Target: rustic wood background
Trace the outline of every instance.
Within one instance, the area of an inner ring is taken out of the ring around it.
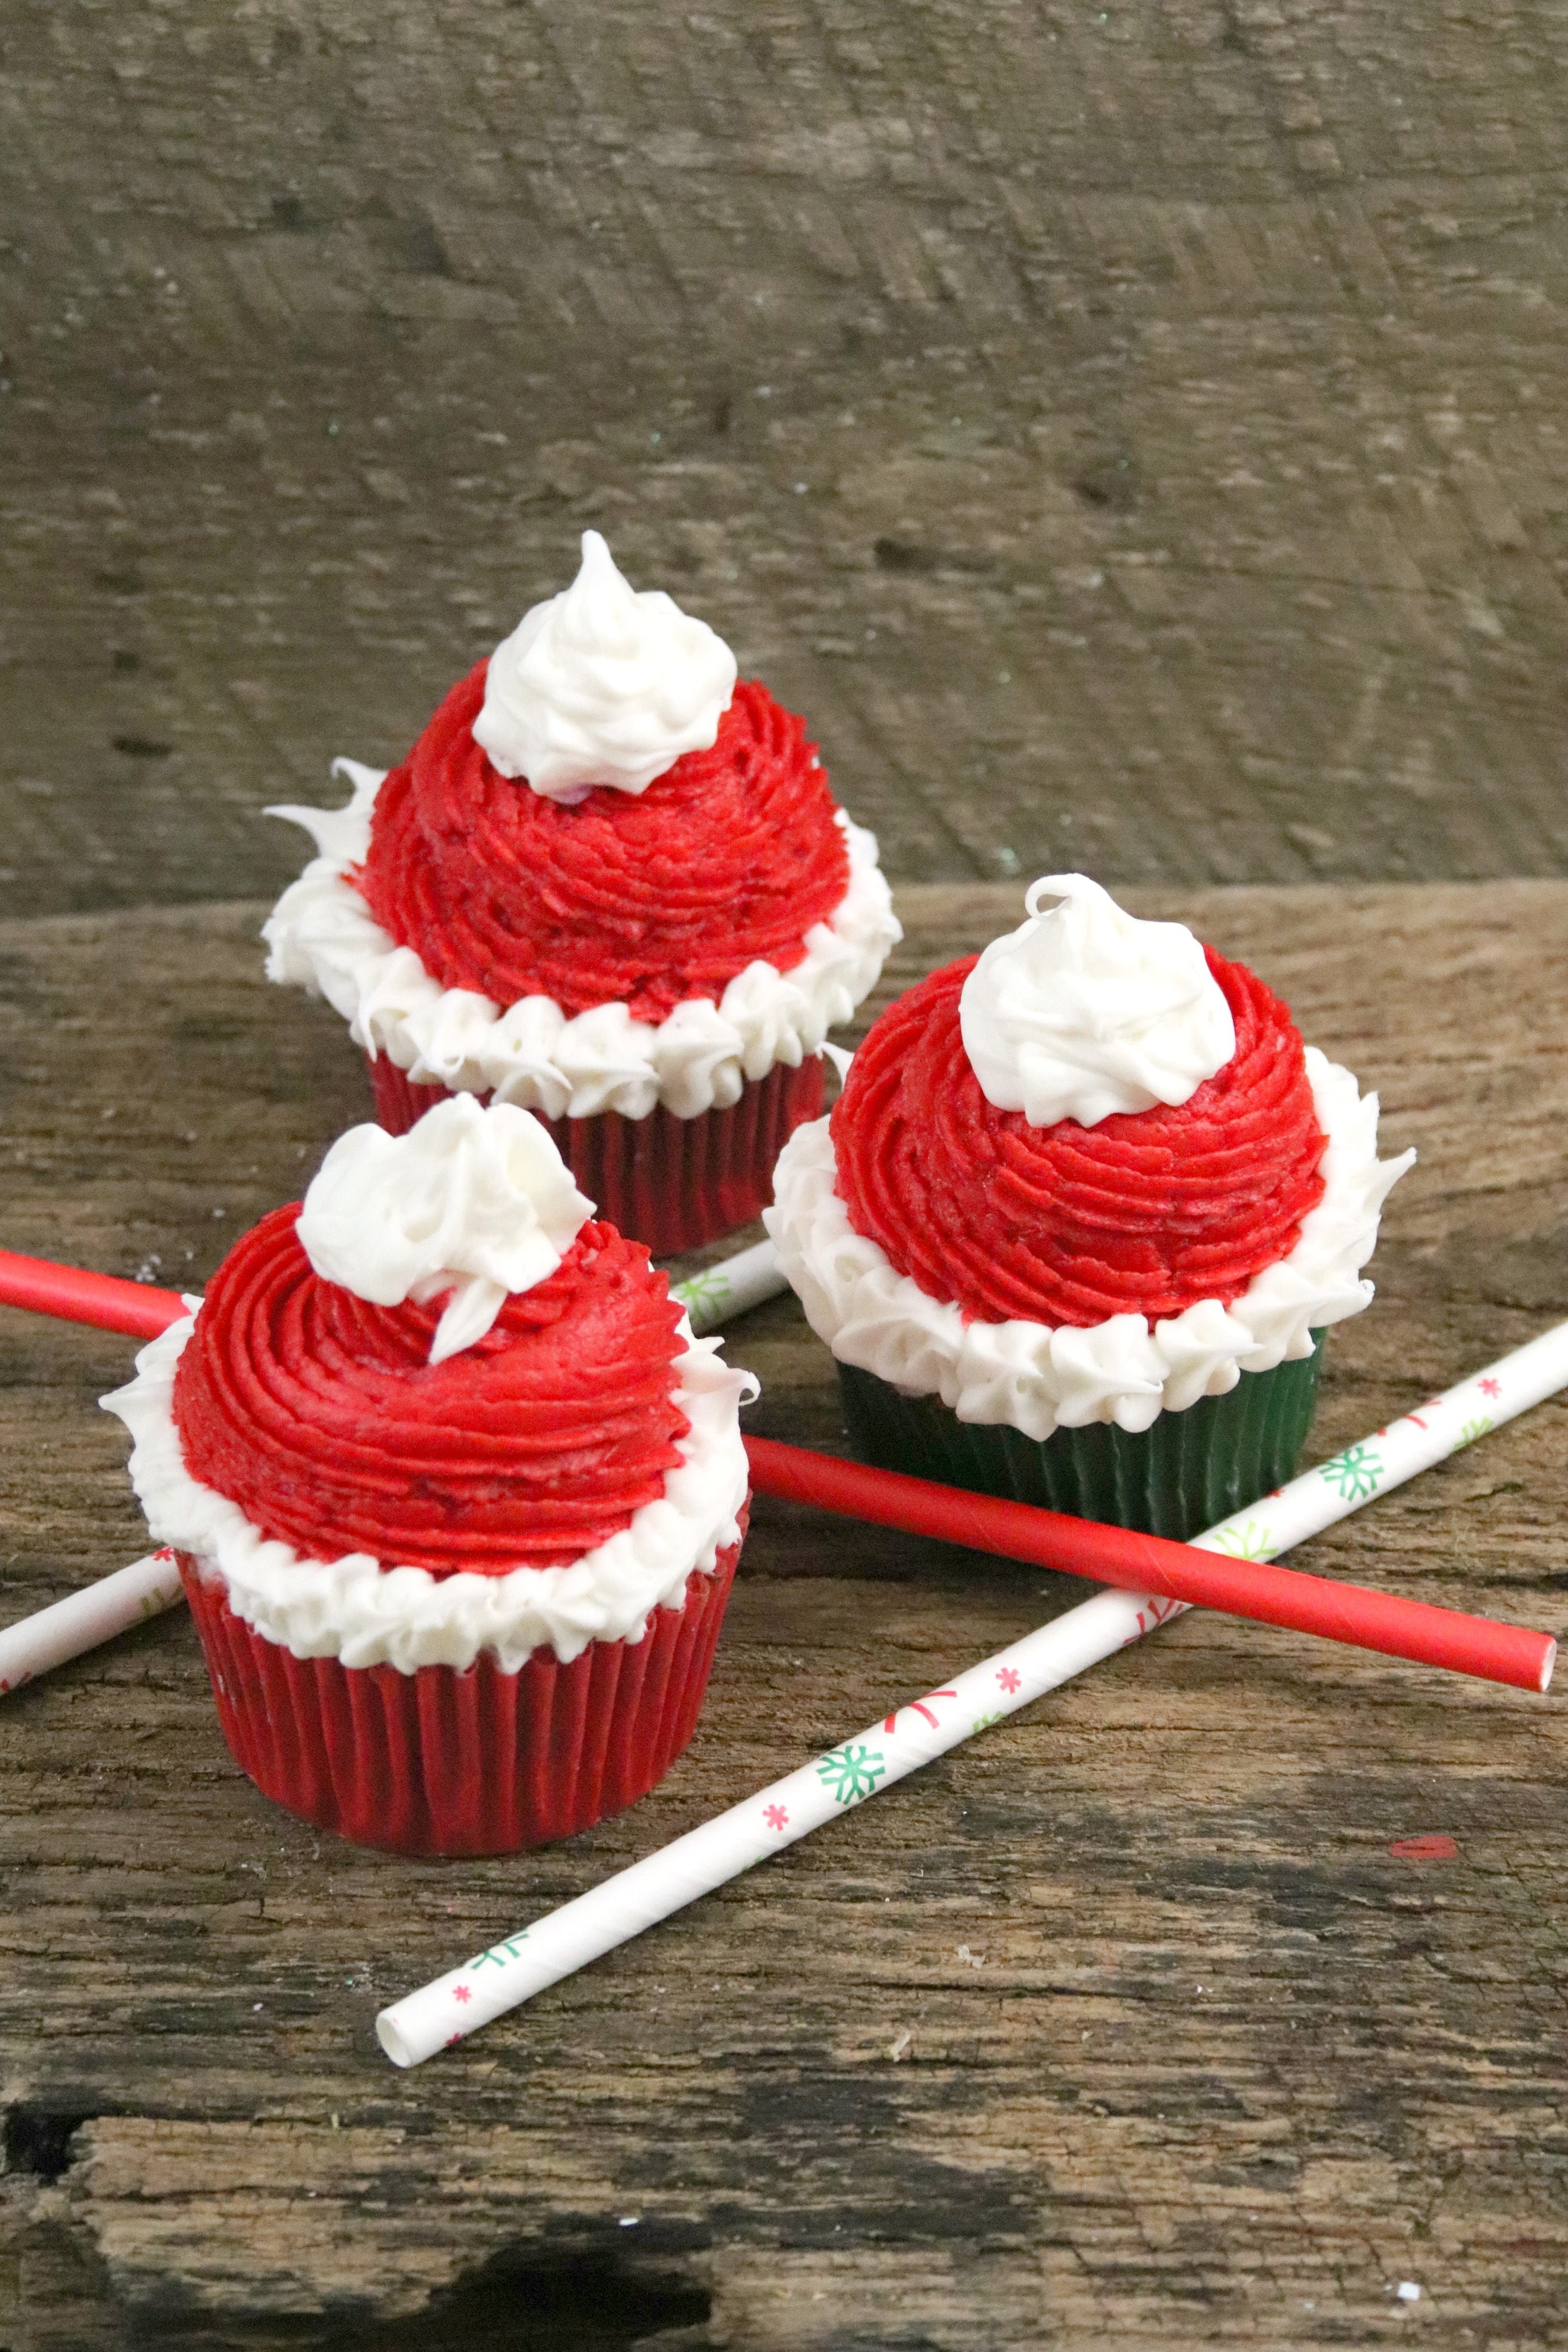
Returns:
[[[1078,1598],[1081,1587],[760,1502],[698,1740],[657,1793],[620,1820],[538,1855],[486,1863],[408,1863],[322,1839],[267,1803],[229,1762],[183,1612],[57,1673],[0,1710],[5,2174],[0,2179],[0,2345],[14,2352],[180,2345],[214,2352],[647,2347],[820,2352],[1379,2344],[1412,2334],[1443,2352],[1568,2344],[1564,1738],[1563,1706],[1194,1614],[418,2072],[395,2074],[372,2037],[380,2004]],[[1146,894],[1141,911],[1180,914],[1285,990],[1309,1034],[1384,1089],[1386,1142],[1423,1154],[1389,1207],[1374,1308],[1332,1336],[1316,1459],[1568,1312],[1568,882]],[[166,1282],[200,1283],[242,1223],[299,1190],[322,1147],[370,1102],[358,1061],[324,1008],[260,984],[254,904],[18,921],[0,928],[8,1168],[0,1243]],[[1553,1628],[1563,1622],[1568,1403],[1553,1402],[1358,1515],[1299,1555],[1310,1567]],[[142,1549],[121,1428],[93,1405],[128,1370],[127,1342],[0,1311],[1,1612],[13,1616]],[[788,1300],[739,1323],[730,1352],[764,1378],[756,1426],[812,1444],[841,1444],[830,1362]],[[909,936],[879,999],[1013,917],[1014,889],[936,887],[902,894]],[[1452,1841],[1425,1862],[1394,1850],[1422,1836]]]
[[[451,678],[569,575],[581,527],[601,525],[637,580],[670,585],[810,719],[846,800],[880,832],[897,875],[950,882],[1090,865],[1105,880],[1189,883],[1552,875],[1568,870],[1560,751],[1565,564],[1568,26],[1560,9],[1308,0],[5,0],[0,8],[0,430],[4,433],[0,886],[17,914],[271,893],[297,859],[298,840],[258,814],[268,800],[323,796],[329,756],[397,757]]]
[[[195,1282],[369,1101],[331,1018],[258,985],[256,922],[301,849],[264,804],[331,796],[329,757],[395,758],[454,676],[564,578],[592,522],[640,584],[668,584],[808,719],[844,798],[883,838],[910,928],[891,983],[1016,919],[1016,881],[1068,863],[1147,889],[1284,985],[1314,1034],[1384,1087],[1390,1141],[1424,1150],[1389,1213],[1378,1308],[1332,1341],[1321,1450],[1568,1310],[1563,1204],[1568,831],[1560,779],[1565,566],[1568,35],[1561,11],[1292,0],[0,0],[0,1241],[167,1283]],[[370,2037],[377,2002],[1068,1600],[1055,1584],[761,1507],[699,1744],[652,1800],[590,1837],[516,1864],[411,1865],[321,1843],[261,1801],[222,1750],[189,1624],[165,1620],[3,1709],[0,2352],[397,2347],[1126,2347],[1161,2344],[1565,2346],[1563,1746],[1558,1709],[1193,1618],[435,2066],[395,2076]],[[0,1317],[0,1609],[14,1614],[139,1549],[119,1430],[92,1406],[128,1362],[116,1340]],[[1562,1608],[1564,1408],[1551,1406],[1314,1546],[1311,1563],[1550,1624]],[[826,1360],[782,1302],[736,1337],[768,1384],[760,1426],[838,1444]],[[1457,1851],[1421,1864],[1389,1849],[1429,1831]]]

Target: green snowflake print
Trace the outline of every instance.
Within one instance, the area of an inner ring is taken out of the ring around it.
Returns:
[[[1249,1519],[1241,1528],[1228,1528],[1203,1547],[1245,1561],[1262,1562],[1271,1559],[1276,1549],[1267,1526]]]
[[[1352,1503],[1361,1501],[1375,1492],[1384,1475],[1384,1465],[1376,1453],[1364,1443],[1353,1445],[1321,1466],[1320,1473],[1326,1482],[1336,1487],[1342,1499]]]
[[[466,1965],[475,1971],[487,1963],[501,1969],[519,1957],[519,1948],[527,1938],[528,1930],[522,1930],[496,1946],[480,1953]]]
[[[720,1267],[701,1271],[690,1277],[671,1286],[672,1294],[694,1318],[707,1318],[717,1312],[729,1298],[731,1286],[729,1279]]]
[[[862,1742],[848,1742],[826,1754],[818,1760],[816,1770],[827,1785],[836,1801],[847,1807],[875,1792],[877,1782],[888,1769],[881,1754]]]
[[[1490,1417],[1479,1416],[1467,1422],[1462,1427],[1458,1442],[1458,1448],[1462,1449],[1491,1431],[1496,1425]]]
[[[971,1727],[972,1734],[978,1734],[1004,1719],[1000,1711],[981,1715],[975,1718]]]

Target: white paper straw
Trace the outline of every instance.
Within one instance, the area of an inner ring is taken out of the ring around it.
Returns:
[[[174,1552],[164,1549],[130,1564],[0,1632],[0,1696],[13,1693],[42,1674],[173,1606],[184,1596]]]
[[[574,1901],[533,1922],[379,2013],[375,2029],[387,2055],[400,2067],[416,2064],[802,1837],[1179,1614],[1187,1604],[1105,1590],[994,1656],[963,1672]],[[1568,1385],[1568,1327],[1565,1322],[1193,1539],[1200,1547],[1246,1559],[1269,1559]]]
[[[184,1592],[172,1552],[159,1551],[107,1575],[86,1588],[0,1632],[0,1698],[18,1689],[26,1683],[183,1601]],[[670,1288],[686,1307],[695,1336],[701,1337],[787,1287],[770,1241],[747,1247]]]
[[[764,1240],[670,1286],[671,1295],[686,1306],[695,1336],[701,1337],[721,1328],[730,1317],[741,1314],[787,1289],[772,1241]]]

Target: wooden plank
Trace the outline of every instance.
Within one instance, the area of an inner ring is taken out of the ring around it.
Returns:
[[[1568,462],[1553,396],[1564,371],[1563,25],[1551,10],[1259,9],[1229,16],[1196,0],[1083,13],[987,0],[983,25],[945,0],[673,6],[405,8],[149,0],[104,29],[92,11],[14,10],[0,70],[5,529],[0,535],[0,909],[21,914],[274,892],[298,859],[295,838],[258,816],[270,800],[323,797],[331,756],[399,757],[445,688],[567,573],[583,527],[604,527],[633,577],[683,596],[810,720],[843,795],[908,879],[959,881],[1051,867],[1064,845],[1113,882],[1408,878],[1563,872],[1559,710]]]
[[[371,2037],[379,2000],[616,1867],[1074,1597],[1063,1581],[761,1504],[697,1743],[651,1799],[585,1837],[514,1862],[423,1864],[355,1852],[269,1808],[226,1757],[189,1622],[165,1619],[5,1704],[0,1725],[5,1972],[0,2342],[70,2352],[134,2341],[210,2347],[501,2344],[991,2347],[1378,2343],[1419,2322],[1436,2343],[1562,2341],[1565,1757],[1559,1706],[1194,1616],[419,2073],[395,2075]],[[1285,990],[1309,1034],[1384,1089],[1386,1142],[1423,1152],[1387,1214],[1375,1308],[1334,1336],[1313,1451],[1324,1453],[1568,1310],[1562,1209],[1568,1121],[1568,884],[1158,893],[1139,908],[1183,916]],[[258,904],[14,922],[0,928],[9,1165],[0,1241],[116,1270],[198,1284],[242,1223],[285,1197],[369,1096],[333,1016],[259,982]],[[1552,1403],[1319,1540],[1302,1564],[1550,1626],[1560,1621],[1568,1406]],[[8,1615],[139,1549],[119,1427],[92,1408],[129,1360],[114,1339],[0,1316],[0,1459]],[[738,1326],[730,1352],[764,1378],[757,1426],[817,1444],[841,1443],[829,1362],[787,1301]],[[1016,888],[907,889],[907,939],[882,993],[1015,919]],[[1447,1859],[1402,1860],[1391,1848],[1426,1832],[1453,1840]]]

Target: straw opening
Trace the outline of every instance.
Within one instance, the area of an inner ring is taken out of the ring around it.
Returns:
[[[417,2063],[416,2054],[405,2038],[395,2021],[394,2011],[387,2010],[378,2013],[375,2021],[375,2031],[384,2052],[395,2065],[406,2069]]]

